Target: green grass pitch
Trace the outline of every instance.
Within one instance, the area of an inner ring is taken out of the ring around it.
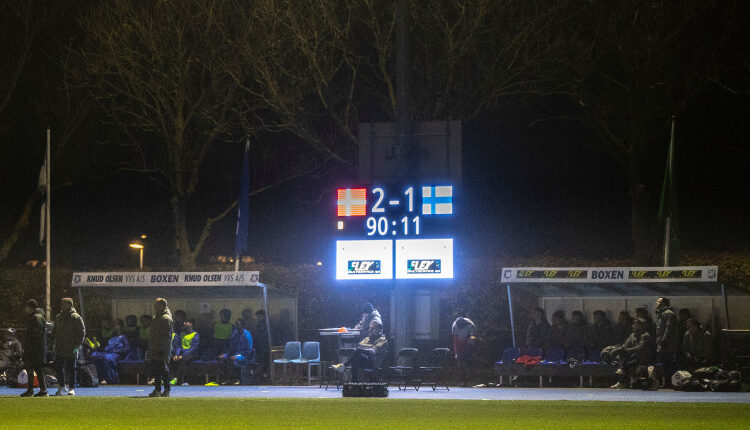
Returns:
[[[536,430],[605,429],[663,429],[667,428],[692,429],[750,429],[750,404],[684,403],[581,402],[428,400],[361,399],[288,399],[192,398],[170,398],[166,399],[102,397],[28,398],[2,397],[0,401],[0,428],[5,430],[26,428],[43,429],[74,428],[84,430],[125,428],[182,429],[188,430],[201,428],[221,430],[234,428],[263,429],[351,429],[357,428],[434,430],[439,429],[532,429]]]

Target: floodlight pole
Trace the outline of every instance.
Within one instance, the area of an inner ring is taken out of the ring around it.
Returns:
[[[665,232],[663,261],[664,267],[668,267],[670,264],[669,258],[670,254],[671,228],[671,221],[673,208],[671,203],[674,199],[673,195],[674,191],[671,178],[673,170],[673,154],[675,131],[675,119],[673,115],[671,125],[671,129],[670,144],[668,154],[668,165],[667,172],[670,181],[668,185],[669,189],[668,199],[669,197],[669,212],[666,217],[665,226]]]
[[[506,284],[508,301],[509,305],[509,311],[510,319],[512,334],[513,347],[516,348],[516,340],[514,322],[513,311],[511,291],[510,284]]]
[[[46,161],[45,165],[46,169],[46,212],[45,216],[46,244],[46,261],[45,304],[46,318],[48,322],[51,317],[51,300],[50,296],[51,284],[51,222],[50,218],[51,212],[51,130],[48,125],[46,133],[47,142],[46,149]]]

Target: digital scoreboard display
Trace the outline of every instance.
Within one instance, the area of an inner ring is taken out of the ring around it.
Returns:
[[[453,279],[453,256],[454,186],[442,184],[421,185],[356,187],[337,189],[336,196],[337,233],[339,238],[336,242],[336,280],[387,279],[427,279],[432,278]]]

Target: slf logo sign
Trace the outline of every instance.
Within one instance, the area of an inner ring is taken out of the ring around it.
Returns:
[[[357,274],[381,274],[381,264],[380,260],[348,260],[348,273],[356,275]]]
[[[407,273],[413,274],[432,273],[441,273],[441,260],[437,259],[430,260],[407,260]]]

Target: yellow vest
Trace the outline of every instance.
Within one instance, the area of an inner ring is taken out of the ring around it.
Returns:
[[[191,348],[192,343],[193,339],[195,336],[197,332],[195,331],[189,334],[183,334],[181,337],[181,341],[182,349],[186,350]]]
[[[232,328],[233,328],[232,324],[228,323],[221,323],[220,321],[216,321],[214,327],[214,338],[217,339],[225,340],[230,338],[232,333]]]

